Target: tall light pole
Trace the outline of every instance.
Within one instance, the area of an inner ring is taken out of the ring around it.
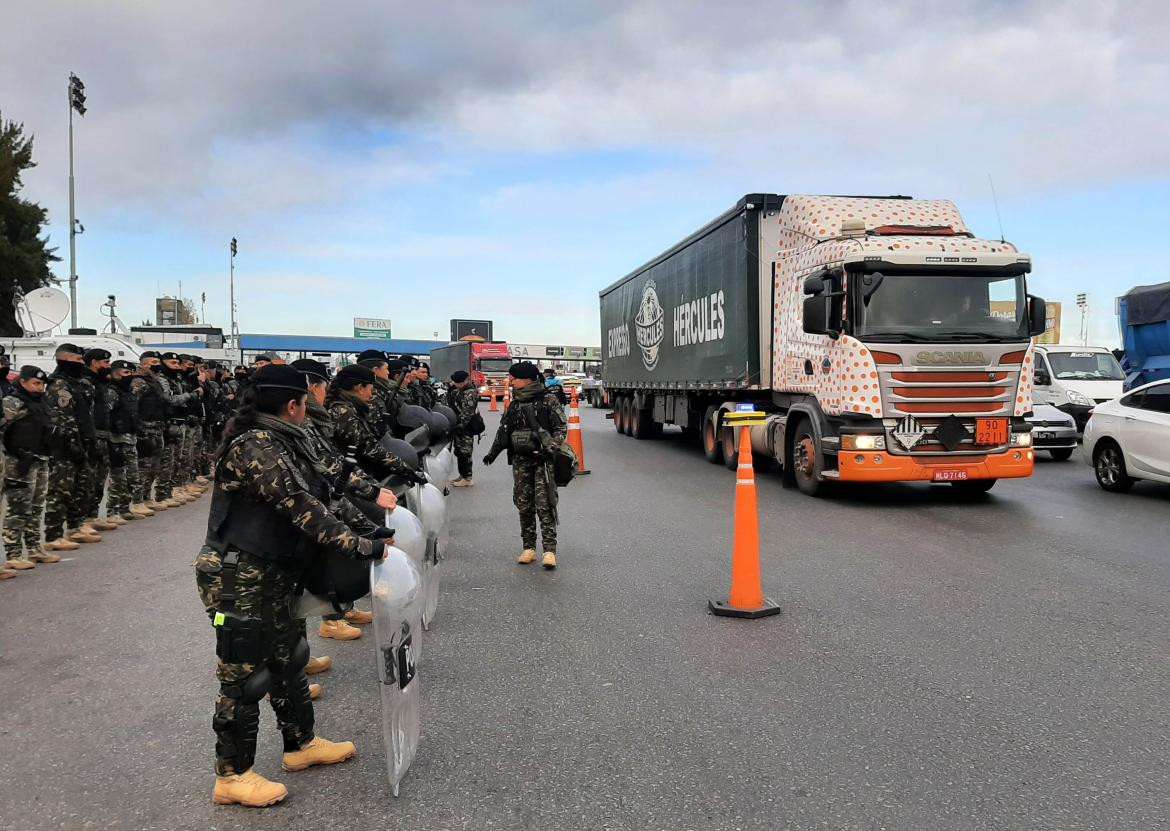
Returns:
[[[230,296],[230,331],[233,348],[239,351],[238,331],[236,317],[236,304],[234,298],[234,260],[238,251],[237,239],[233,237],[230,243],[230,276],[229,280]]]
[[[1081,345],[1087,345],[1088,341],[1088,327],[1087,320],[1088,310],[1087,293],[1078,293],[1076,296],[1076,305],[1081,309],[1081,324],[1080,329]]]
[[[78,224],[75,213],[73,114],[75,110],[81,117],[86,113],[84,83],[72,72],[69,77],[68,89],[69,109],[69,177],[68,181],[70,262],[70,300],[71,328],[77,328],[77,304],[76,285],[77,281],[76,262],[76,237],[78,233]]]

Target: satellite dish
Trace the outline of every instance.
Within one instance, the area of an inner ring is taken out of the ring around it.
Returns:
[[[42,288],[25,294],[16,307],[16,314],[18,321],[26,332],[36,335],[49,333],[69,316],[70,303],[66,294],[57,288]]]

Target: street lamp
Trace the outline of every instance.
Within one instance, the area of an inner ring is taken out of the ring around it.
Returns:
[[[1087,323],[1088,305],[1086,293],[1078,293],[1076,296],[1076,304],[1081,311],[1081,319],[1080,334],[1082,345],[1087,345],[1088,341],[1088,328]]]
[[[77,281],[76,264],[76,236],[84,232],[84,228],[77,220],[75,214],[73,114],[75,110],[80,116],[84,116],[87,110],[83,83],[75,74],[70,73],[68,85],[69,115],[69,127],[68,131],[69,145],[69,229],[70,251],[70,300],[71,328],[77,328],[77,306],[76,285]]]
[[[234,298],[234,260],[237,255],[238,247],[237,240],[234,236],[230,242],[230,276],[229,280],[230,290],[230,331],[233,348],[239,350],[238,332],[236,316],[236,304]],[[240,353],[242,359],[242,353]]]

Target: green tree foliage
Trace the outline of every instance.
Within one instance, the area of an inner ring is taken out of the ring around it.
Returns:
[[[32,138],[24,136],[23,124],[4,120],[0,113],[0,336],[19,336],[23,332],[16,320],[13,299],[17,291],[25,293],[55,281],[49,265],[60,259],[48,245],[48,239],[44,232],[48,211],[33,202],[20,198],[22,172],[35,166],[32,157]]]

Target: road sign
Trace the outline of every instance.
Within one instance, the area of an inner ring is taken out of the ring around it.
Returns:
[[[381,319],[354,317],[354,337],[370,339],[391,339],[391,319]]]

